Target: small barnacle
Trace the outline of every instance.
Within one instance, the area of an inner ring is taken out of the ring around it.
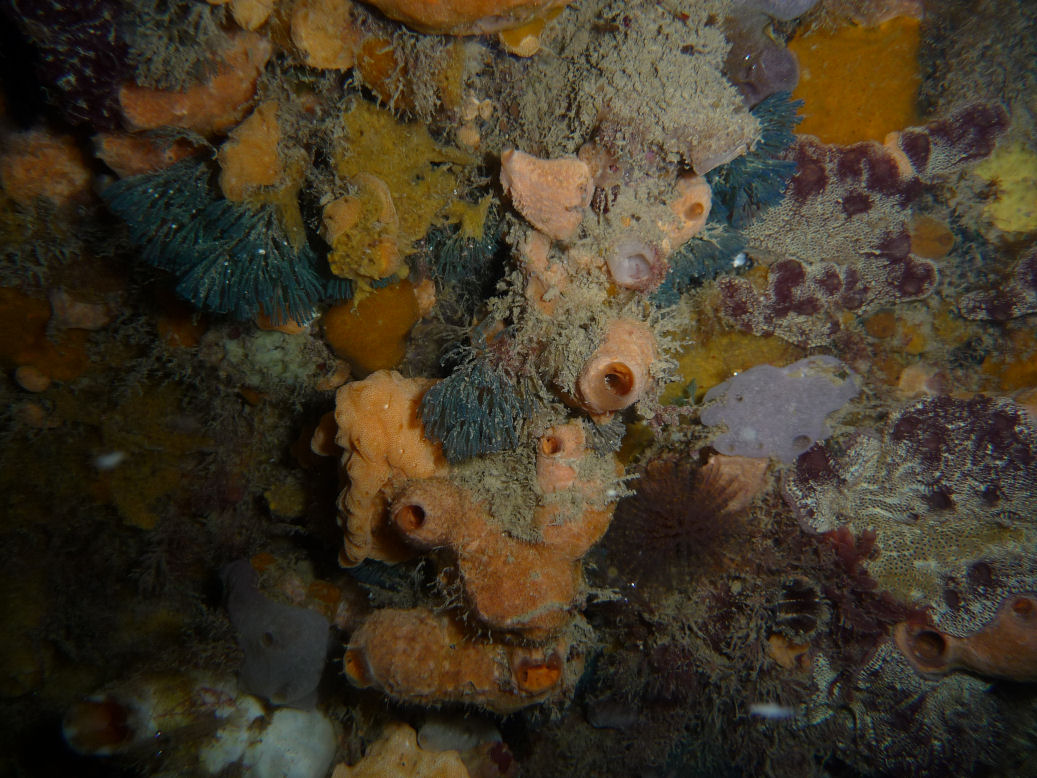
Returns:
[[[774,628],[792,641],[799,643],[808,641],[819,629],[823,629],[829,617],[829,609],[824,600],[817,584],[804,576],[795,576],[784,581],[779,597],[773,607]]]
[[[604,216],[609,212],[611,205],[609,193],[606,189],[600,186],[596,186],[592,195],[590,205],[591,210],[599,216]]]

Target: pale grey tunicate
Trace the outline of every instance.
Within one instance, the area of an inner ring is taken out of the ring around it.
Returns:
[[[748,106],[753,107],[771,95],[783,91],[792,92],[798,83],[799,77],[798,63],[794,54],[767,34],[764,17],[757,13],[731,16],[725,23],[725,34],[732,45],[724,65],[725,75],[741,92]]]
[[[782,368],[766,364],[753,367],[710,389],[705,396],[706,406],[699,417],[706,426],[726,426],[728,430],[718,435],[711,445],[722,454],[762,458],[773,456],[785,463],[791,463],[816,442],[826,439],[830,434],[825,418],[857,395],[858,387],[849,369],[837,359],[827,356],[812,356]]]
[[[325,665],[330,629],[329,622],[320,614],[307,609],[275,602],[261,593],[256,586],[256,574],[248,561],[239,560],[226,566],[223,570],[227,609],[245,657],[240,676],[240,684],[245,691],[267,699],[274,704],[308,708],[316,704],[316,691]]]

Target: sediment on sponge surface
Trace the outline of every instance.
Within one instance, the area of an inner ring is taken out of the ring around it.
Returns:
[[[227,14],[224,6],[207,3],[184,3],[167,0],[137,0],[127,4],[128,20],[125,33],[128,49],[128,61],[135,69],[135,79],[140,85],[161,89],[182,89],[203,80],[212,70],[211,53],[227,47],[228,41],[222,27],[226,21]]]
[[[698,169],[704,160],[736,153],[752,143],[758,134],[757,122],[749,113],[738,90],[720,73],[730,47],[717,20],[726,12],[726,4],[712,0],[681,4],[679,12],[663,3],[606,2],[574,3],[568,13],[569,23],[551,28],[544,44],[554,55],[520,63],[521,77],[506,76],[504,104],[514,100],[517,120],[508,128],[507,144],[547,158],[574,154],[585,139],[595,135],[597,143],[640,165],[650,159],[675,164],[685,162]],[[501,64],[510,70],[516,63]]]

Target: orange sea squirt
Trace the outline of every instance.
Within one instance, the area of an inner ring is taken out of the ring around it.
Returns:
[[[909,16],[900,16],[873,27],[848,26],[833,32],[814,32],[792,40],[788,47],[797,57],[801,72],[799,84],[793,92],[793,98],[803,99],[805,104],[801,111],[804,119],[796,131],[800,134],[813,135],[825,143],[844,145],[866,140],[882,141],[887,133],[920,123],[914,104],[921,77],[917,57],[920,43],[920,20]]]
[[[381,369],[389,369],[397,365],[405,355],[407,335],[421,316],[413,286],[408,280],[397,283],[375,290],[358,302],[346,301],[332,307],[324,316],[324,328],[327,341],[337,355],[348,361],[358,375],[364,376]]]
[[[51,317],[51,306],[47,301],[31,298],[12,288],[0,288],[0,359],[7,368],[31,365],[52,380],[69,381],[82,375],[90,365],[86,349],[89,332],[79,329],[68,329],[48,336],[47,325]]]

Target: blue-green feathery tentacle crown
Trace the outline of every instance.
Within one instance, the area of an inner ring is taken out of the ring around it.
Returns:
[[[278,324],[290,319],[304,321],[311,317],[314,303],[336,292],[318,270],[318,257],[306,243],[297,251],[287,237],[276,208],[269,205],[253,206],[231,202],[221,198],[212,183],[212,172],[206,161],[192,158],[160,171],[126,178],[109,186],[102,194],[110,209],[127,223],[132,238],[141,248],[141,259],[178,277],[177,293],[201,309],[247,320],[264,313]]]
[[[752,114],[758,119],[761,129],[761,138],[752,150],[706,175],[712,190],[712,214],[740,230],[756,213],[779,202],[795,170],[795,162],[779,158],[794,141],[794,128],[801,120],[796,111],[804,104],[801,100],[792,101],[789,92],[779,92],[765,99],[752,109]]]
[[[510,450],[518,446],[521,421],[531,416],[533,411],[532,393],[524,390],[523,382],[510,375],[486,356],[473,351],[464,355],[464,360],[449,376],[432,386],[423,396],[420,407],[421,419],[427,435],[441,442],[447,460],[455,464],[477,456]],[[447,355],[455,357],[463,352],[459,349]]]
[[[744,254],[745,242],[740,232],[754,216],[781,201],[796,168],[795,162],[780,158],[795,139],[794,128],[802,119],[796,114],[803,101],[792,101],[789,92],[780,92],[766,98],[751,111],[761,125],[761,138],[752,150],[707,174],[712,192],[712,204],[708,229],[685,243],[669,260],[670,270],[665,280],[653,296],[654,303],[661,306],[674,305],[687,290],[721,274],[748,267]]]

